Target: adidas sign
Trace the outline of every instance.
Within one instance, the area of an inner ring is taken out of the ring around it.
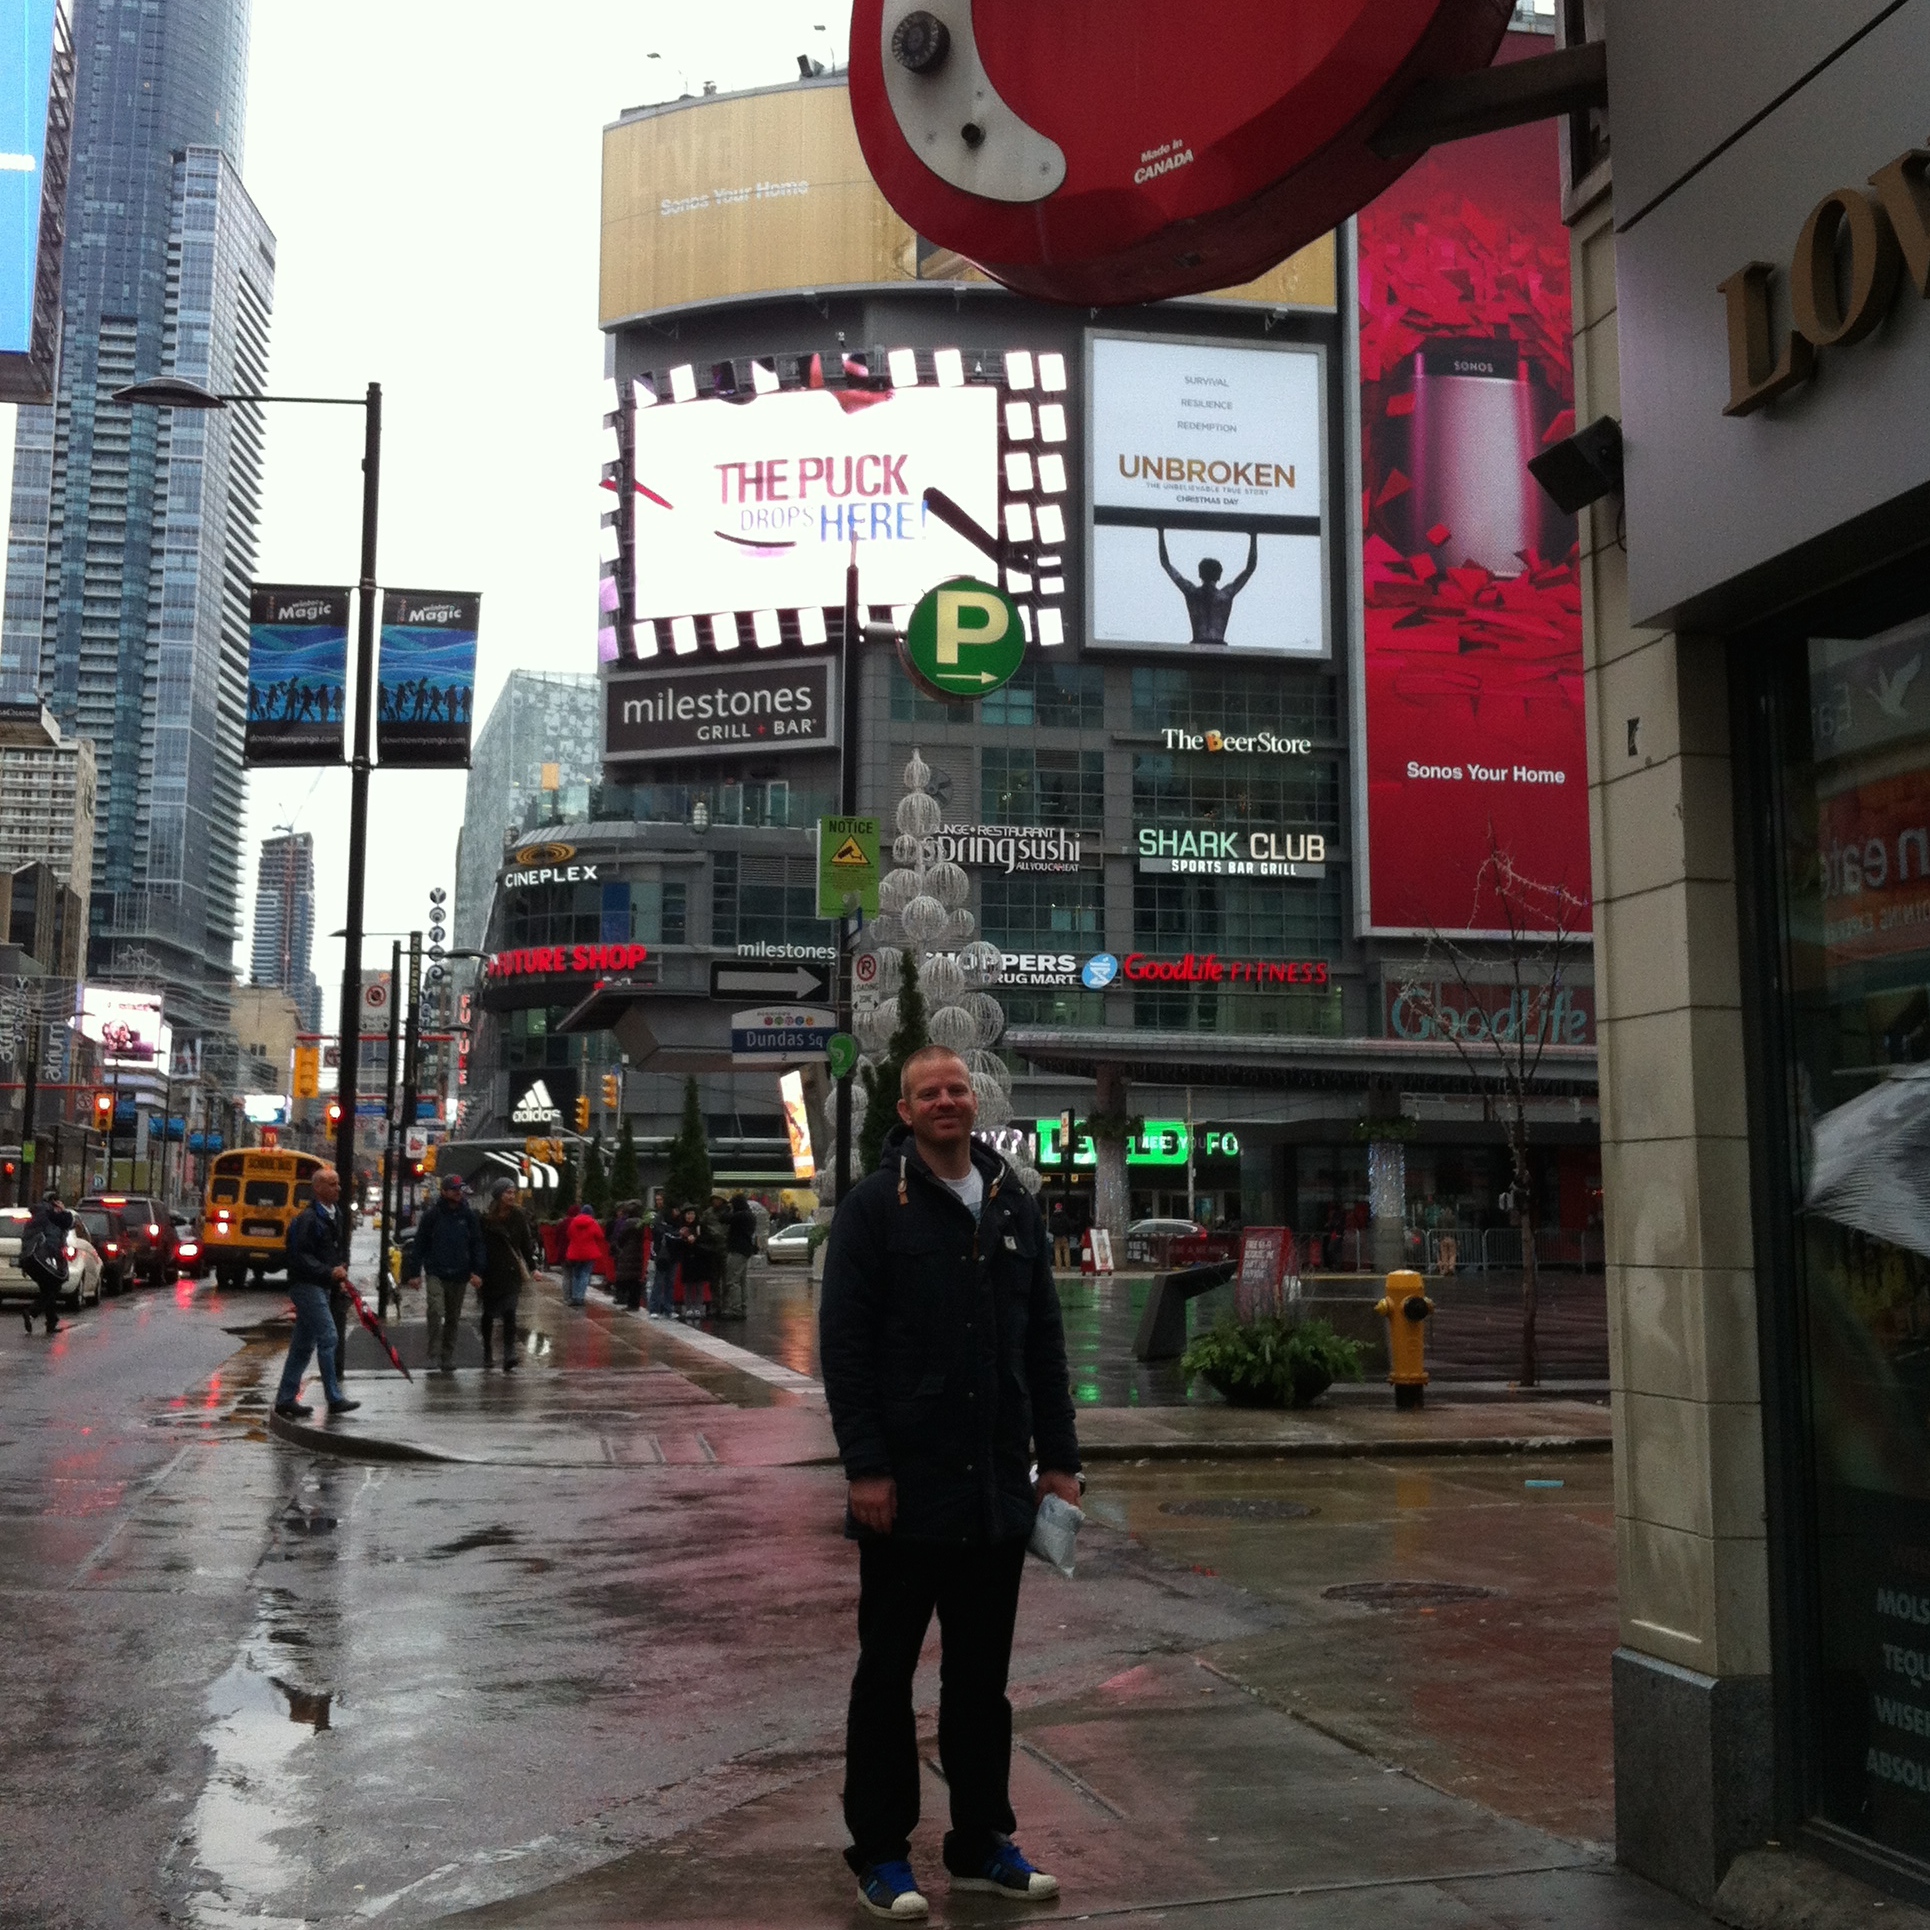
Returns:
[[[531,1127],[559,1125],[563,1122],[561,1110],[552,1099],[545,1080],[538,1078],[527,1088],[512,1110],[511,1121],[514,1125]]]

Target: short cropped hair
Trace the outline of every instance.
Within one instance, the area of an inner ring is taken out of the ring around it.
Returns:
[[[937,1044],[929,1043],[914,1051],[903,1063],[901,1070],[901,1098],[910,1099],[914,1069],[923,1063],[939,1058],[951,1060],[964,1067],[965,1062],[956,1051]]]

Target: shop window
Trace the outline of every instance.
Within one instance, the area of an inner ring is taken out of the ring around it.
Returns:
[[[1141,879],[1134,886],[1133,944],[1136,950],[1168,954],[1210,950],[1251,957],[1333,958],[1341,951],[1344,933],[1341,881],[1332,876],[1314,883],[1275,883],[1261,880]]]
[[[1104,753],[1099,751],[986,748],[981,751],[981,821],[988,823],[1104,831]]]
[[[1263,993],[1144,988],[1134,990],[1133,1021],[1135,1029],[1265,1036],[1341,1037],[1344,1031],[1342,997],[1338,985],[1315,990]]]
[[[968,723],[976,720],[978,707],[946,703],[933,697],[911,681],[898,662],[894,658],[890,663],[890,713],[892,721],[939,725]]]
[[[828,943],[830,928],[816,917],[816,868],[811,860],[721,852],[712,859],[712,944],[722,950],[752,943],[822,946]]]
[[[687,910],[688,886],[683,880],[668,881],[641,881],[631,885],[631,928],[626,935],[645,944],[670,946],[687,944]]]
[[[523,887],[500,892],[503,908],[501,949],[598,942],[603,939],[604,899],[602,886],[594,882]]]
[[[1339,736],[1336,682],[1331,673],[1292,666],[1246,667],[1235,664],[1135,666],[1131,675],[1132,727],[1135,732],[1157,732],[1168,728],[1211,729],[1241,733],[1262,730],[1332,742]]]
[[[1163,753],[1137,753],[1133,760],[1133,822],[1136,827],[1182,828],[1196,826],[1312,829],[1333,834],[1339,825],[1339,775],[1333,761],[1267,756],[1176,756]]]
[[[1029,659],[1007,685],[984,700],[979,708],[981,721],[988,726],[1101,730],[1104,726],[1104,670],[1102,665]]]
[[[1103,875],[1094,872],[1074,874],[985,873],[981,883],[979,924],[988,940],[1010,951],[1093,949],[1099,944],[1105,928]]]
[[[1008,1029],[1024,1026],[1060,1028],[1096,1028],[1104,1024],[1103,994],[1079,989],[1030,988],[1016,989],[998,988],[996,995],[1005,1012]]]

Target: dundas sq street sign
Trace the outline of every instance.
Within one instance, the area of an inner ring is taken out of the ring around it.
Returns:
[[[1025,635],[1017,607],[1002,591],[975,578],[958,577],[938,586],[917,602],[897,647],[905,669],[914,682],[941,701],[960,704],[978,700],[1008,683],[1024,661]]]

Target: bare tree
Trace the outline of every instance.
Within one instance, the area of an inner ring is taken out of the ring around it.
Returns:
[[[1400,989],[1408,1013],[1451,1042],[1478,1089],[1500,1110],[1512,1167],[1509,1194],[1521,1228],[1523,1283],[1520,1385],[1533,1388],[1538,1382],[1537,1342],[1538,1280],[1528,1107],[1548,1048],[1566,1019],[1569,972],[1593,937],[1587,902],[1565,888],[1526,878],[1497,843],[1490,826],[1489,854],[1476,875],[1475,905],[1490,894],[1501,915],[1500,960],[1459,936],[1429,928],[1426,949]],[[1508,993],[1506,1009],[1497,1009],[1496,991]]]

